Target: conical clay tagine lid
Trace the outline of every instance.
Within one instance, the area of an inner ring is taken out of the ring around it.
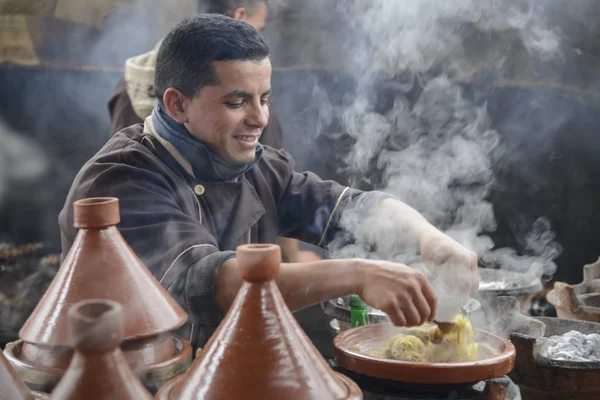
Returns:
[[[0,400],[35,400],[33,395],[22,381],[3,354],[0,350]]]
[[[74,202],[74,226],[80,230],[71,249],[50,286],[33,312],[20,331],[20,338],[29,343],[57,346],[67,346],[69,342],[67,312],[69,307],[78,301],[92,298],[112,300],[122,304],[124,312],[124,338],[129,340],[147,337],[179,328],[187,321],[187,314],[164,289],[130,248],[116,228],[120,220],[119,203],[117,198],[91,198]]]
[[[62,379],[51,393],[51,400],[74,400],[78,399],[95,400],[107,400],[111,399],[130,400],[149,400],[153,398],[140,382],[130,368],[119,347],[122,340],[124,322],[123,317],[123,309],[119,303],[107,300],[85,300],[77,303],[69,309],[71,346],[76,350],[68,369]]]
[[[325,400],[362,399],[362,393],[356,384],[348,378],[331,370],[325,361],[304,333],[287,307],[274,279],[280,269],[280,248],[275,245],[245,245],[237,248],[237,262],[244,282],[231,308],[215,333],[187,373],[167,383],[158,393],[157,400],[217,400],[234,399],[247,400],[282,399],[286,400],[305,399]]]

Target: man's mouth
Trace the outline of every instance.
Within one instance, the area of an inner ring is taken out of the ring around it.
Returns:
[[[255,149],[258,143],[260,135],[235,135],[234,138],[242,149],[251,150]]]
[[[252,143],[258,140],[258,136],[254,136],[248,135],[250,136],[235,136],[236,139],[239,140],[250,143]]]

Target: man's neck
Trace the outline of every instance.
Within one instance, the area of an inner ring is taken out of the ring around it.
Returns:
[[[153,111],[152,118],[154,128],[159,136],[166,140],[179,151],[184,158],[189,162],[196,178],[200,180],[217,181],[237,181],[239,177],[252,168],[262,157],[263,148],[259,142],[256,152],[255,158],[250,164],[244,165],[234,165],[210,150],[205,144],[194,138],[184,126],[175,121],[157,106]]]

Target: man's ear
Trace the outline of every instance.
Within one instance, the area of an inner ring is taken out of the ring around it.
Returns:
[[[245,20],[245,19],[247,15],[247,10],[243,7],[238,7],[232,12],[231,17],[236,20],[241,20],[241,21]]]
[[[166,111],[172,119],[181,124],[188,123],[186,113],[186,107],[188,99],[178,90],[174,88],[168,88],[165,92],[163,96],[163,102],[165,106]]]

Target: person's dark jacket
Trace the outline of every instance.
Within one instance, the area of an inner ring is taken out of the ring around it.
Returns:
[[[154,275],[188,313],[190,322],[180,334],[189,336],[193,346],[203,346],[220,322],[223,316],[216,303],[215,285],[219,266],[227,259],[235,256],[236,246],[246,243],[274,243],[277,236],[294,238],[324,247],[331,241],[336,232],[340,211],[349,200],[360,193],[331,181],[324,181],[311,172],[298,173],[294,171],[293,160],[286,151],[264,146],[263,158],[237,181],[209,181],[200,176],[193,176],[175,156],[165,148],[155,132],[141,124],[135,124],[116,133],[97,154],[83,166],[74,181],[59,217],[63,256],[70,250],[77,233],[73,225],[73,203],[81,198],[100,197],[117,197],[120,203],[121,222],[118,228],[127,242]]]

